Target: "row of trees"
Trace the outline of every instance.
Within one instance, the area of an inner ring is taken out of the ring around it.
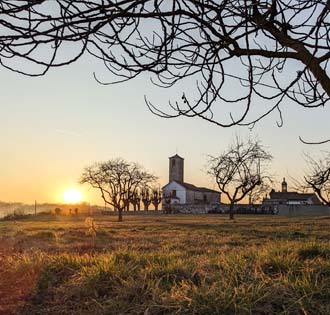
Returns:
[[[104,202],[118,212],[118,220],[122,222],[122,211],[129,210],[130,204],[133,205],[134,210],[140,210],[141,201],[142,202],[146,211],[152,203],[156,209],[156,211],[161,201],[161,193],[159,189],[151,188],[157,179],[157,177],[143,169],[144,168],[136,163],[130,163],[122,159],[114,159],[105,162],[97,163],[84,169],[83,173],[80,179],[81,184],[87,183],[92,187],[98,189]]]
[[[230,203],[229,214],[230,219],[234,219],[234,205],[247,198],[251,204],[259,201],[269,192],[273,182],[273,176],[269,171],[272,156],[264,146],[257,140],[250,140],[244,141],[237,137],[227,150],[216,156],[209,156],[207,166],[207,172],[216,182],[221,193],[226,196]],[[114,159],[106,162],[98,163],[85,168],[79,183],[86,183],[99,190],[103,201],[118,211],[118,220],[122,222],[122,212],[129,209],[131,204],[135,212],[140,210],[141,201],[146,211],[152,203],[156,211],[162,200],[162,194],[160,190],[151,188],[157,177],[143,169],[140,165],[128,162],[122,159]],[[314,191],[323,203],[330,206],[330,154],[325,158],[318,160],[308,159],[309,171],[304,175],[304,180],[299,182],[298,189]]]
[[[130,199],[127,199],[127,204],[126,209],[123,210],[129,211],[131,205],[133,206],[133,210],[136,211],[140,211],[141,209],[141,202],[143,206],[143,210],[148,211],[151,204],[154,208],[157,211],[162,200],[162,194],[160,188],[150,187],[145,186],[140,189],[138,189],[133,193],[127,195],[131,195]]]

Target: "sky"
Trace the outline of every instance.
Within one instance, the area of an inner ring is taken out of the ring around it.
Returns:
[[[290,189],[290,177],[300,177],[306,168],[303,153],[308,152],[315,156],[322,150],[327,150],[329,145],[315,146],[305,146],[297,138],[301,136],[308,140],[322,140],[330,135],[329,108],[305,109],[291,102],[287,102],[282,106],[284,125],[280,129],[276,124],[277,117],[276,113],[270,115],[257,124],[253,130],[243,127],[221,128],[197,118],[184,118],[166,119],[155,116],[148,109],[144,101],[144,94],[155,104],[165,105],[168,99],[181,95],[182,89],[174,88],[171,92],[153,86],[148,74],[119,85],[101,85],[94,80],[93,72],[106,81],[113,79],[110,73],[105,71],[103,65],[90,57],[86,56],[70,66],[50,70],[44,77],[31,78],[0,68],[1,95],[0,154],[0,200],[32,203],[36,200],[41,203],[46,202],[63,202],[63,191],[68,188],[82,189],[84,201],[96,204],[103,204],[97,192],[77,183],[84,167],[96,162],[121,157],[129,161],[137,162],[159,177],[159,186],[165,185],[168,180],[168,157],[177,153],[185,159],[185,181],[200,186],[204,186],[216,189],[215,181],[205,173],[207,154],[215,155],[225,150],[236,135],[243,137],[258,137],[274,156],[271,169],[279,183],[286,176]],[[184,87],[186,91],[196,88],[188,83]],[[236,93],[234,89],[228,93]]]

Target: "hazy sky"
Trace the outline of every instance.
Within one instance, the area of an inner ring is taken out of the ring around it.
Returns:
[[[329,108],[304,109],[292,103],[288,102],[282,106],[284,122],[283,128],[278,128],[276,124],[277,114],[273,114],[261,121],[252,131],[242,127],[223,129],[196,118],[162,119],[150,113],[144,102],[145,93],[156,104],[165,104],[169,97],[175,98],[181,96],[182,90],[178,88],[171,91],[156,88],[150,83],[148,75],[123,84],[111,86],[102,86],[93,79],[93,71],[106,80],[111,81],[111,74],[106,72],[101,64],[89,57],[85,57],[78,62],[66,67],[52,70],[43,77],[33,78],[23,76],[2,68],[0,72],[1,94],[1,114],[0,137],[1,141],[0,168],[0,201],[22,201],[30,204],[36,199],[40,202],[63,202],[63,189],[74,187],[81,187],[77,183],[83,168],[93,162],[118,157],[137,162],[160,177],[160,185],[166,184],[168,179],[168,157],[176,153],[185,158],[185,181],[195,184],[216,188],[214,183],[204,172],[207,154],[215,154],[224,150],[235,135],[248,136],[257,136],[270,150],[274,157],[272,168],[279,181],[282,177],[297,176],[304,168],[303,152],[315,152],[328,149],[327,145],[314,147],[303,145],[298,139],[299,134],[309,140],[320,140],[330,135],[329,116]],[[99,197],[86,187],[82,187],[85,201],[102,204]],[[185,90],[195,89],[194,85],[184,85]]]

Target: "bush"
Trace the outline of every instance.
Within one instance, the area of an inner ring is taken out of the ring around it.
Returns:
[[[57,208],[54,209],[55,215],[61,215],[62,211],[62,209],[57,207]]]
[[[25,214],[23,209],[15,209],[14,212],[5,216],[4,216],[2,220],[8,221],[9,220],[16,220],[23,219],[30,216],[32,214]]]

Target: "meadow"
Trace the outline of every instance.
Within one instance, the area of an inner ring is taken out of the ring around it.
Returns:
[[[235,314],[330,315],[330,217],[319,217],[237,216],[233,222],[221,215],[187,215],[127,216],[122,223],[115,222],[116,217],[98,215],[91,218],[84,216],[59,216],[44,215],[17,221],[0,221],[0,314],[22,314],[26,315],[93,314],[142,314],[146,315],[177,314]]]

